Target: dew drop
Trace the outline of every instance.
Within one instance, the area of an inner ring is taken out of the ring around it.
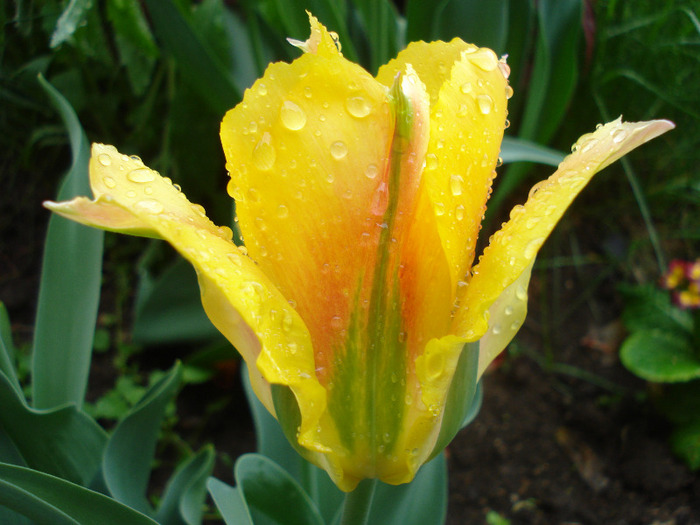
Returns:
[[[309,86],[305,86],[303,92],[304,90],[304,96],[308,99],[310,99],[312,96],[312,88]]]
[[[453,196],[458,196],[462,194],[463,188],[463,179],[460,175],[454,174],[450,177],[450,190]]]
[[[485,115],[490,113],[493,107],[493,101],[489,95],[484,94],[477,96],[477,102],[480,112]]]
[[[127,190],[126,196],[129,198],[134,198],[136,195],[136,191],[134,190],[129,190],[128,192]]]
[[[267,94],[267,88],[265,84],[261,83],[260,83],[258,87],[258,94],[262,96],[268,95]]]
[[[127,177],[131,182],[138,183],[144,183],[151,182],[155,180],[155,175],[153,171],[148,168],[144,167],[132,170],[127,173]]]
[[[479,50],[468,55],[469,60],[480,69],[489,72],[495,70],[498,66],[498,59],[494,52],[487,48],[480,48]]]
[[[282,105],[280,112],[280,118],[284,126],[288,129],[294,131],[302,129],[305,125],[307,121],[306,113],[296,104],[290,101],[285,101]]]
[[[438,165],[438,160],[437,156],[433,153],[429,153],[426,157],[426,169],[430,170],[434,170],[437,169]]]
[[[331,144],[330,149],[331,154],[336,160],[340,160],[344,158],[347,154],[348,150],[346,144],[342,141],[336,141]]]
[[[297,352],[297,343],[292,341],[291,341],[287,343],[287,348],[288,352],[292,355],[295,355]]]
[[[506,97],[506,99],[510,99],[513,96],[514,92],[513,88],[509,85],[506,85],[505,91]]]
[[[278,206],[277,213],[277,217],[280,218],[285,218],[289,216],[289,212],[288,207],[282,204]]]
[[[464,206],[460,204],[455,209],[455,217],[457,221],[462,221],[464,217]]]
[[[501,333],[501,327],[499,324],[495,324],[492,328],[492,333],[495,335],[499,335],[497,334]]]
[[[354,96],[346,98],[346,108],[349,114],[357,118],[362,118],[367,116],[371,112],[371,107],[368,101],[364,97],[360,96]]]
[[[103,153],[98,156],[98,160],[100,164],[106,167],[106,166],[110,166],[112,161],[110,155],[105,153]]]
[[[612,140],[614,143],[618,143],[622,142],[625,138],[626,137],[626,133],[624,129],[617,129],[612,132]]]
[[[427,356],[425,364],[428,378],[435,380],[442,376],[445,371],[445,358],[444,354],[440,353],[434,353]]]
[[[291,314],[286,310],[284,310],[281,324],[282,326],[283,331],[287,333],[291,331],[293,324],[293,319]]]
[[[378,169],[377,165],[372,163],[367,166],[365,170],[365,175],[367,178],[372,179],[376,178],[376,177],[378,173]]]
[[[103,182],[106,187],[111,189],[116,187],[116,182],[113,178],[109,176],[105,176],[103,179]]]
[[[471,82],[467,82],[463,84],[462,84],[460,88],[460,91],[464,94],[468,94],[472,92],[473,88]]]
[[[257,168],[263,171],[270,170],[274,165],[276,158],[276,153],[274,148],[271,143],[272,138],[269,132],[265,132],[260,140],[253,150],[252,155],[253,162]]]
[[[521,285],[518,285],[515,292],[516,298],[521,301],[526,301],[527,299],[527,292],[525,288]]]
[[[511,306],[506,306],[504,310],[504,314],[507,316],[509,316],[513,314],[513,307]]]
[[[163,205],[160,202],[153,199],[145,199],[137,202],[136,205],[137,207],[149,213],[156,214],[161,213],[164,209]]]
[[[530,259],[534,257],[542,244],[544,242],[544,238],[540,237],[532,240],[528,242],[523,251],[523,254],[526,259]]]
[[[340,330],[343,326],[342,318],[341,317],[336,315],[331,318],[330,324],[332,328],[336,330]]]
[[[443,203],[441,202],[436,202],[434,205],[435,210],[435,214],[438,216],[442,216],[445,212],[445,208]]]

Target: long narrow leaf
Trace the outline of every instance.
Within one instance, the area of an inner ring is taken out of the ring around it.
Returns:
[[[32,519],[35,523],[49,525],[85,525],[89,524],[112,525],[159,525],[144,515],[101,494],[53,476],[22,467],[0,463],[0,506],[4,506]]]
[[[102,270],[103,232],[54,215],[50,219],[45,245],[35,330],[32,370],[34,407],[49,408],[70,403],[82,406],[87,383],[99,299]],[[59,191],[57,200],[64,201],[79,195],[90,195],[88,176],[89,148],[87,139],[72,108],[62,95],[40,76],[39,81],[63,119],[70,139],[73,163]]]
[[[197,91],[214,111],[222,115],[241,100],[241,93],[230,73],[223,65],[194,30],[189,22],[172,0],[146,0],[145,4],[148,8],[156,35],[162,45],[174,58],[184,79]]]
[[[15,356],[14,344],[13,344],[9,317],[4,304],[0,302],[0,372],[4,373],[11,384],[20,395],[22,391],[16,373],[14,362]]]
[[[150,515],[154,512],[146,498],[146,493],[158,436],[167,405],[175,394],[181,380],[181,366],[177,363],[167,375],[160,380],[146,393],[142,399],[117,426],[109,440],[104,454],[103,471],[106,485],[114,498],[139,511]]]
[[[508,137],[504,137],[502,144],[501,157],[504,163],[523,162],[533,162],[557,167],[564,158],[564,154],[560,152],[534,143],[523,139]]]
[[[243,501],[240,490],[229,485],[214,478],[209,478],[207,485],[208,490],[212,498],[226,525],[253,525],[253,521],[247,508]]]

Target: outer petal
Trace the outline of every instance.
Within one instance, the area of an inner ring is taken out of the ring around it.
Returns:
[[[656,121],[633,123],[624,123],[619,119],[598,128],[594,133],[582,136],[572,149],[573,153],[564,159],[559,168],[551,177],[532,188],[529,199],[524,206],[516,206],[511,212],[509,221],[493,236],[473,272],[473,276],[460,302],[460,308],[455,318],[454,332],[471,340],[477,340],[486,333],[489,322],[488,311],[505,291],[531,266],[540,247],[575,197],[596,173],[636,147],[673,128],[673,123],[666,121]],[[523,302],[520,297],[527,286],[526,279],[521,279],[518,284],[522,289],[520,293],[507,293],[511,299],[498,304],[505,309],[511,301],[513,309]],[[490,359],[495,358],[495,352],[489,352],[488,356],[480,362],[480,371],[484,369]]]
[[[411,64],[426,86],[431,99],[431,133],[423,178],[437,221],[439,235],[449,264],[453,288],[465,281],[474,256],[477,237],[495,170],[506,120],[507,68],[490,49],[476,47],[455,38],[452,42],[412,43],[393,60],[379,70],[377,79],[385,84],[406,64]],[[425,236],[433,233],[424,230]]]
[[[217,226],[207,219],[201,207],[190,203],[183,194],[166,179],[144,165],[139,158],[119,154],[115,147],[94,144],[90,164],[90,180],[96,200],[90,201],[81,197],[65,203],[45,203],[46,207],[60,214],[88,225],[111,230],[142,234],[166,239],[195,267],[199,279],[204,307],[213,323],[233,343],[249,365],[251,381],[256,394],[274,415],[270,391],[270,382],[280,382],[278,360],[285,360],[284,370],[296,372],[293,378],[285,377],[306,410],[300,434],[313,432],[323,411],[326,399],[325,392],[313,378],[314,364],[309,352],[296,351],[301,348],[310,348],[309,333],[299,316],[259,268],[232,243],[230,229]],[[265,378],[259,372],[266,369]]]

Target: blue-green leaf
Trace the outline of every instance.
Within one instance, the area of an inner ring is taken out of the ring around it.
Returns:
[[[181,366],[176,364],[171,371],[150,388],[141,400],[117,426],[109,440],[104,455],[103,472],[106,485],[111,495],[117,500],[150,516],[154,512],[146,498],[147,489],[158,436],[167,405],[173,398],[179,386],[181,377]]]
[[[106,496],[59,478],[23,467],[0,463],[0,506],[4,506],[28,517],[38,524],[51,525],[83,525],[90,524],[111,525],[158,525],[156,522],[132,509],[113,500]]]
[[[234,471],[237,485],[254,521],[255,525],[323,525],[324,521],[313,502],[302,488],[286,471],[269,459],[259,454],[246,454],[237,460]]]
[[[504,164],[516,162],[533,162],[557,167],[564,158],[564,154],[560,152],[523,139],[510,137],[504,137],[500,154]]]
[[[12,336],[10,323],[8,314],[4,304],[0,302],[0,372],[5,374],[10,383],[15,389],[20,396],[22,392],[17,376],[14,363],[15,355],[15,351]]]
[[[179,467],[170,480],[156,517],[157,521],[163,525],[198,525],[201,521],[204,508],[204,501],[206,493],[206,483],[213,470],[215,456],[213,448],[208,446],[188,459]]]
[[[208,490],[212,498],[226,525],[254,525],[248,509],[243,500],[239,489],[230,486],[214,478],[209,478],[207,485]]]
[[[0,429],[9,439],[26,464],[31,468],[64,478],[75,483],[86,485],[92,481],[99,469],[102,456],[107,439],[105,432],[96,422],[73,405],[53,409],[39,410],[29,407],[4,374],[0,373]]]
[[[49,408],[70,403],[82,406],[86,388],[99,300],[102,269],[103,232],[54,215],[50,219],[45,245],[35,330],[32,370],[33,403],[36,408]],[[58,194],[58,200],[67,200],[79,195],[89,195],[88,164],[90,153],[87,139],[73,110],[62,95],[40,76],[40,83],[61,115],[70,138],[73,162]]]

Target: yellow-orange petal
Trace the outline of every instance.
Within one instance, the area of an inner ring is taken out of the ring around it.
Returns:
[[[377,79],[386,84],[398,68],[410,63],[427,88],[431,101],[431,132],[423,178],[436,216],[440,238],[449,263],[453,288],[467,279],[467,274],[473,259],[478,233],[494,175],[506,120],[507,80],[502,71],[503,65],[492,50],[467,44],[457,38],[450,42],[412,43],[393,60],[379,70]]]
[[[357,288],[365,277],[371,278],[385,203],[388,163],[394,126],[387,89],[360,67],[335,54],[328,56],[308,52],[290,64],[278,63],[269,66],[264,76],[247,91],[241,104],[227,113],[221,125],[221,137],[231,178],[228,191],[236,200],[237,217],[249,254],[295,307],[312,332],[319,376],[324,377],[340,332],[347,329],[351,310],[357,299]]]
[[[489,321],[487,311],[499,297],[532,263],[541,246],[572,201],[596,173],[636,147],[673,128],[673,123],[663,120],[633,123],[624,123],[617,119],[580,138],[572,149],[572,154],[565,158],[551,177],[532,188],[530,196],[524,206],[517,206],[511,211],[510,219],[499,232],[493,235],[478,264],[473,271],[474,275],[460,301],[460,308],[455,318],[454,332],[472,340],[478,339],[486,333]],[[479,363],[482,370],[489,363]]]
[[[313,357],[308,330],[299,316],[256,264],[239,250],[232,242],[230,229],[216,226],[206,216],[202,208],[189,202],[182,192],[159,174],[145,166],[140,159],[120,154],[114,147],[94,144],[90,164],[90,178],[95,200],[91,201],[81,197],[65,203],[45,203],[48,208],[60,214],[88,225],[128,233],[144,233],[167,240],[193,265],[198,275],[204,308],[214,324],[235,346],[247,363],[253,389],[266,407],[274,414],[269,383],[283,383],[289,385],[298,400],[302,416],[300,439],[310,439],[325,411],[326,393],[315,378]]]

